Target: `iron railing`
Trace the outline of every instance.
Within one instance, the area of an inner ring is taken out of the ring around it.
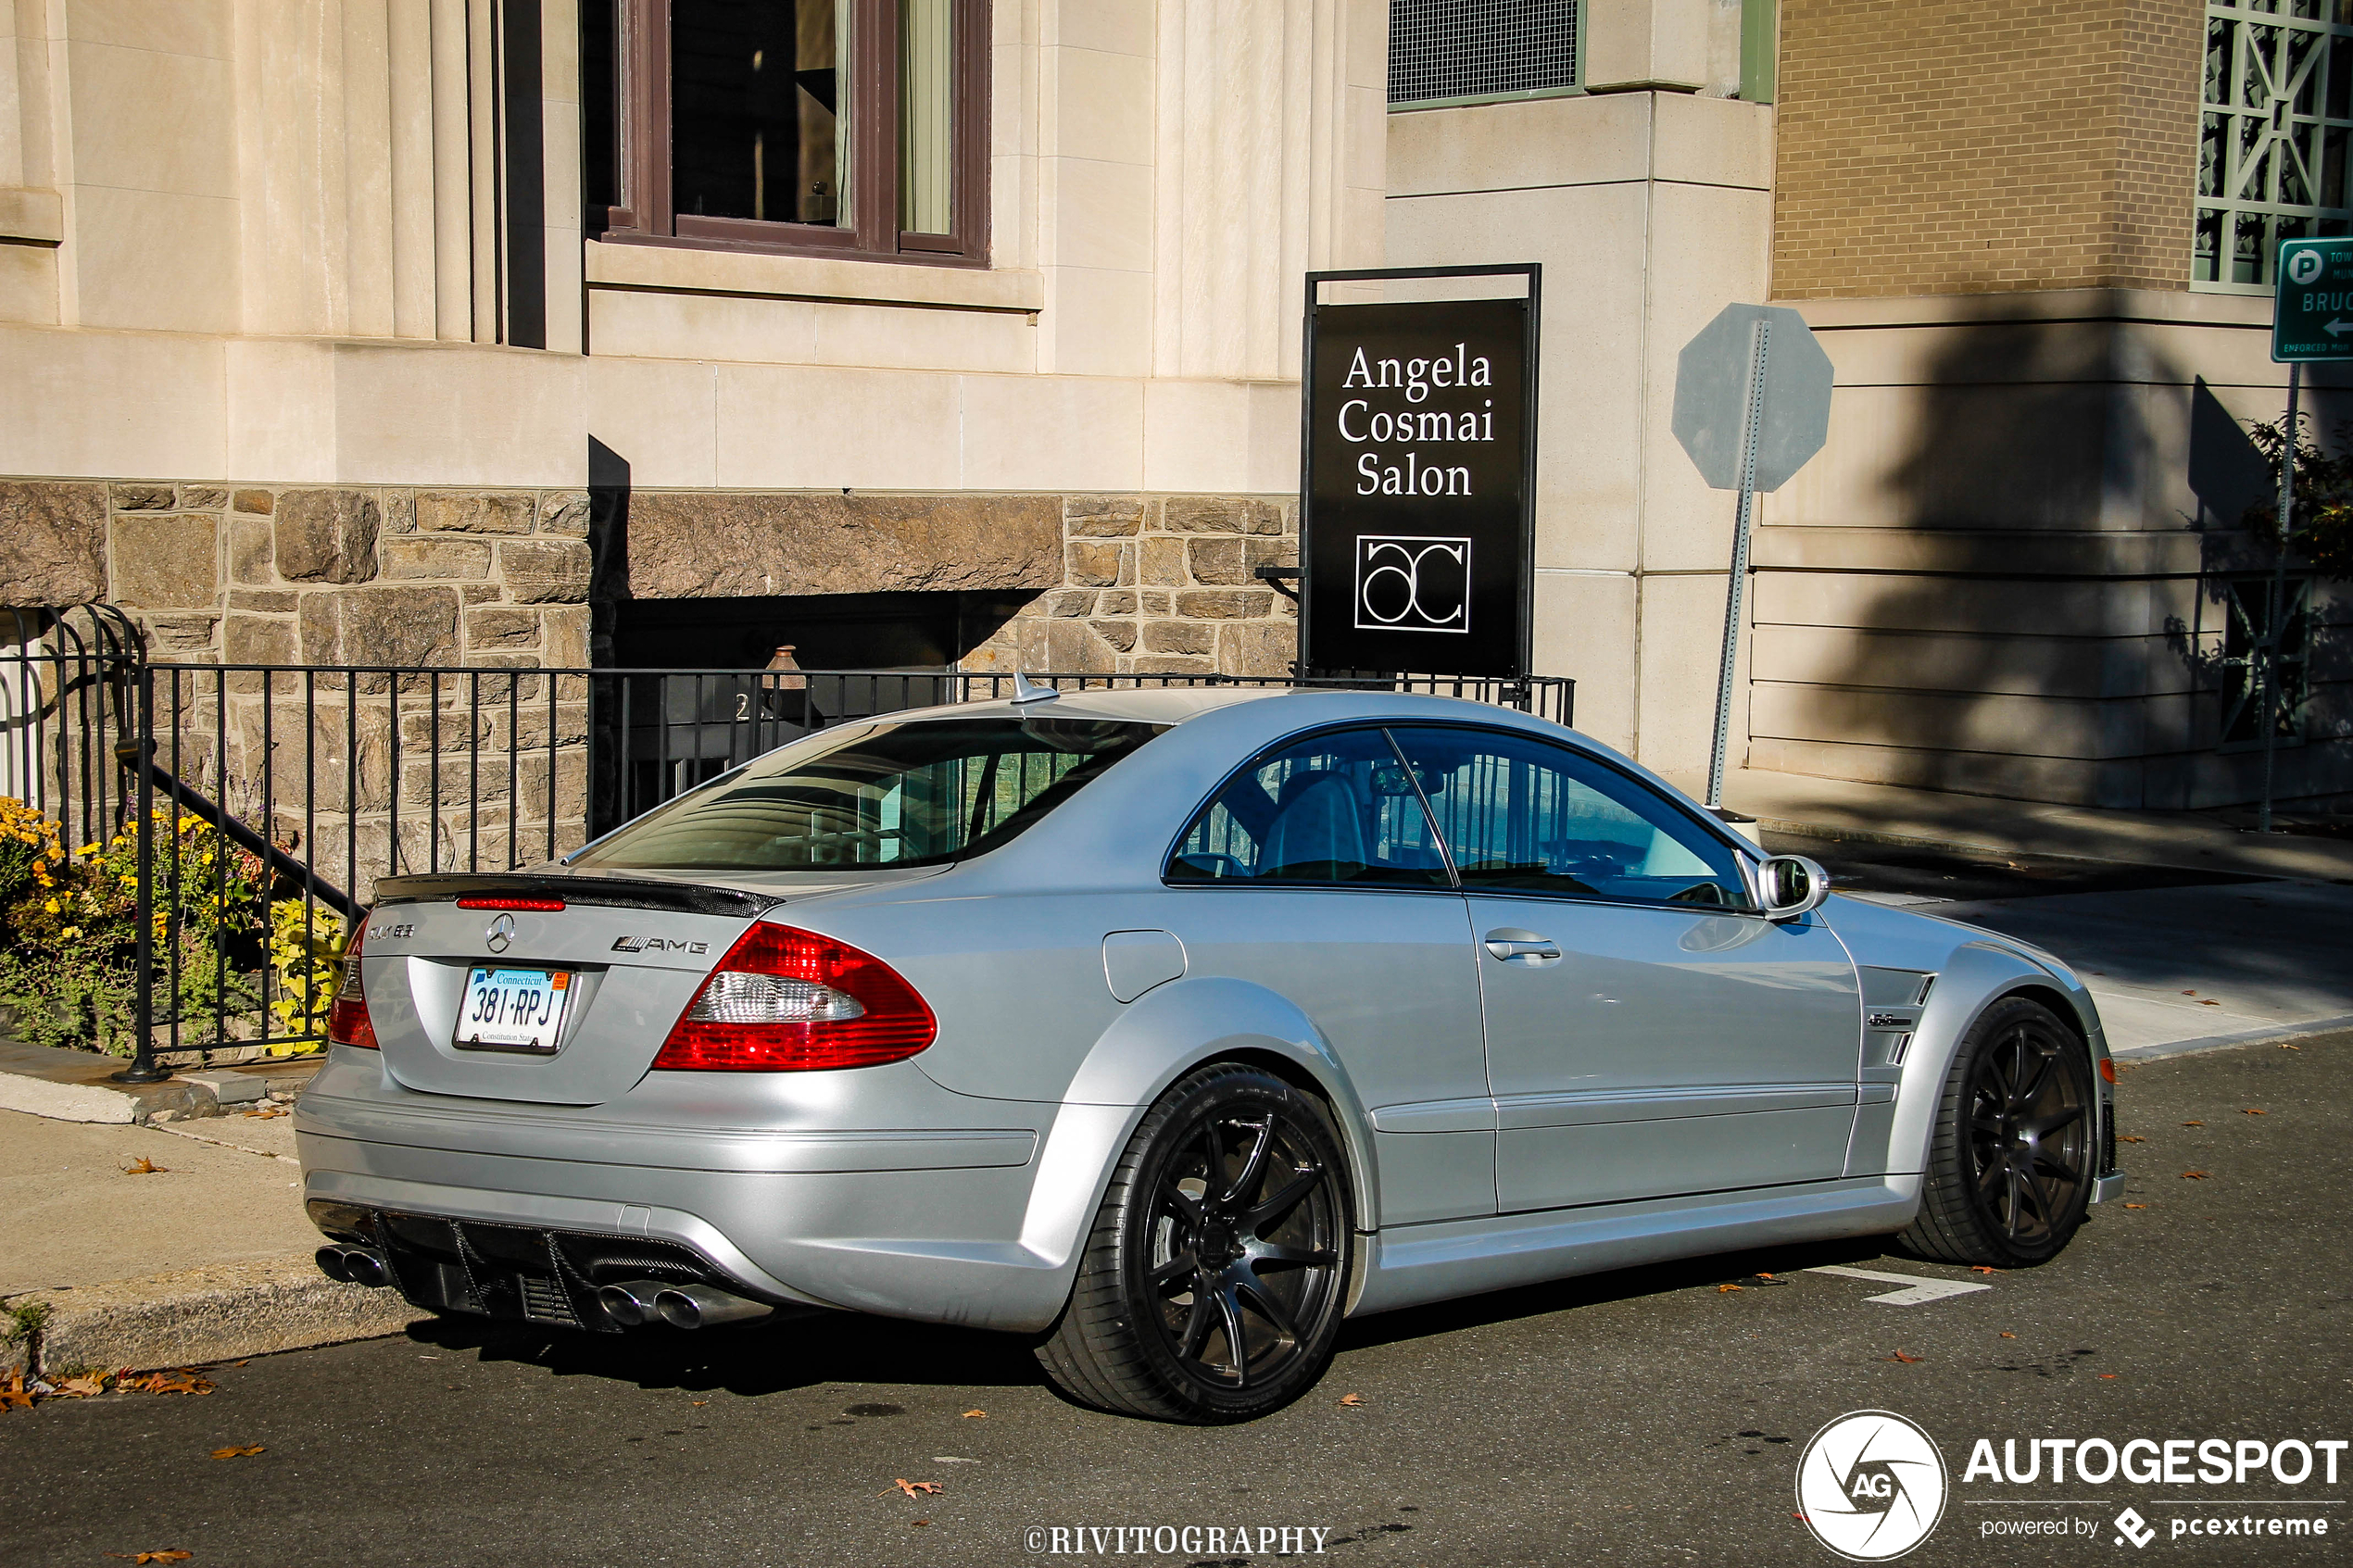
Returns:
[[[610,828],[801,734],[891,711],[1012,696],[1011,672],[140,664],[133,658],[52,688],[90,691],[103,721],[55,756],[94,766],[100,787],[55,798],[83,817],[112,880],[133,884],[113,947],[92,957],[119,980],[86,1021],[98,1044],[132,1057],[126,1082],[161,1079],[158,1059],[214,1060],[308,1050],[321,1044],[347,934],[384,875],[511,869],[560,857]],[[1301,679],[1172,673],[1042,673],[1026,678],[1064,690],[1310,684],[1450,695],[1571,721],[1574,685],[1567,680],[1334,674]],[[105,794],[109,749],[122,771]]]

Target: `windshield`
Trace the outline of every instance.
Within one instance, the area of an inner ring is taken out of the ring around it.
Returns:
[[[845,734],[836,744],[797,744],[650,812],[579,854],[575,866],[655,871],[771,871],[937,865],[985,853],[1017,836],[1112,765],[1169,726],[1139,722],[1035,717],[922,721],[872,725]]]

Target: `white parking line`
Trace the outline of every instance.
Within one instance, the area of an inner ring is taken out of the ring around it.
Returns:
[[[1990,1286],[1983,1283],[1925,1278],[1843,1266],[1818,1266],[1806,1271],[1878,1282],[1892,1283],[1906,1286],[1903,1289],[1871,1297],[1866,1299],[1890,1305],[1914,1305],[1989,1289]]]

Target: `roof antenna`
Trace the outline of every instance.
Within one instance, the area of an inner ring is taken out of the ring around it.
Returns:
[[[1058,689],[1032,683],[1025,674],[1017,671],[1013,674],[1014,693],[1010,701],[1016,705],[1049,702],[1057,699],[1061,694]]]

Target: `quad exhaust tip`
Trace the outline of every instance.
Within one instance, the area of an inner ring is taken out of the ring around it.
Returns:
[[[383,1287],[390,1283],[389,1270],[380,1256],[367,1249],[329,1245],[319,1248],[313,1257],[318,1266],[329,1278],[370,1287]]]
[[[767,1317],[774,1311],[774,1307],[701,1284],[665,1287],[655,1298],[655,1306],[662,1321],[676,1328],[688,1330]]]
[[[623,1328],[640,1327],[661,1320],[655,1298],[669,1286],[669,1282],[651,1280],[635,1280],[603,1286],[597,1293],[598,1301],[609,1319]]]
[[[646,1279],[608,1284],[598,1290],[598,1300],[609,1318],[621,1327],[633,1328],[661,1323],[685,1330],[765,1318],[776,1311],[773,1306],[701,1284],[680,1285],[667,1281]]]

